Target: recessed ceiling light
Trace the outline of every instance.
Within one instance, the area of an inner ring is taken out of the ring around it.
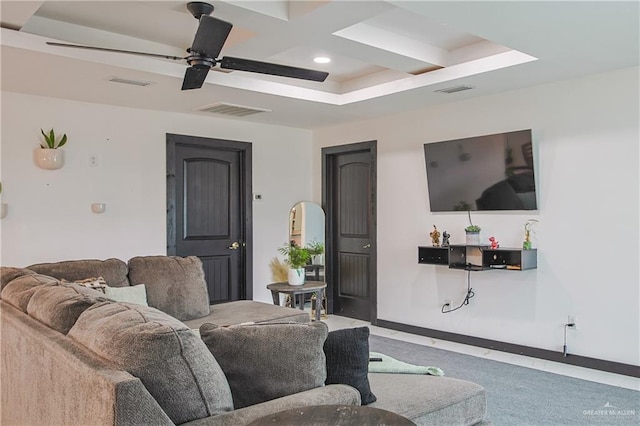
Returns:
[[[330,63],[331,61],[332,60],[328,57],[320,56],[314,58],[314,62],[316,63],[323,64]]]

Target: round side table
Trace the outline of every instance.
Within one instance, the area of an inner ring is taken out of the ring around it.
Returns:
[[[298,285],[294,286],[290,285],[286,282],[278,282],[267,285],[267,288],[271,291],[274,304],[276,305],[280,305],[279,293],[291,295],[294,307],[298,307],[300,310],[304,310],[304,294],[312,293],[316,292],[316,300],[322,301],[327,284],[325,282],[317,281],[307,281],[302,285]],[[320,320],[321,309],[316,308],[315,317],[316,322]],[[295,297],[300,295],[300,298]]]

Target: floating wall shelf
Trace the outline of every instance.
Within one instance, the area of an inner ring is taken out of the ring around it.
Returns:
[[[446,247],[440,247],[418,246],[418,263],[423,264],[442,265],[446,265],[451,269],[457,269],[475,271],[480,271],[492,269],[520,270],[537,269],[537,249],[505,248],[492,249],[488,246],[454,245]]]

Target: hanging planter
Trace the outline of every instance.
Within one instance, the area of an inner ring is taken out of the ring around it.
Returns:
[[[36,165],[42,169],[51,170],[61,169],[64,165],[64,151],[60,149],[38,148],[34,152]]]
[[[53,128],[47,135],[41,128],[41,132],[46,143],[41,143],[40,148],[34,149],[34,160],[37,166],[43,169],[50,170],[54,170],[62,168],[64,165],[64,151],[59,149],[67,143],[67,135],[63,134],[62,138],[56,143],[56,137]]]

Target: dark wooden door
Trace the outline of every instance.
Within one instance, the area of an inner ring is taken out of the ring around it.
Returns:
[[[252,298],[251,247],[251,144],[247,143],[172,134],[167,134],[167,254],[179,256],[198,256],[203,264],[211,304]]]
[[[377,315],[376,266],[376,241],[375,196],[376,192],[375,175],[376,143],[373,141],[323,149],[323,201],[327,217],[327,266],[329,310],[336,314],[369,321],[375,323]]]

